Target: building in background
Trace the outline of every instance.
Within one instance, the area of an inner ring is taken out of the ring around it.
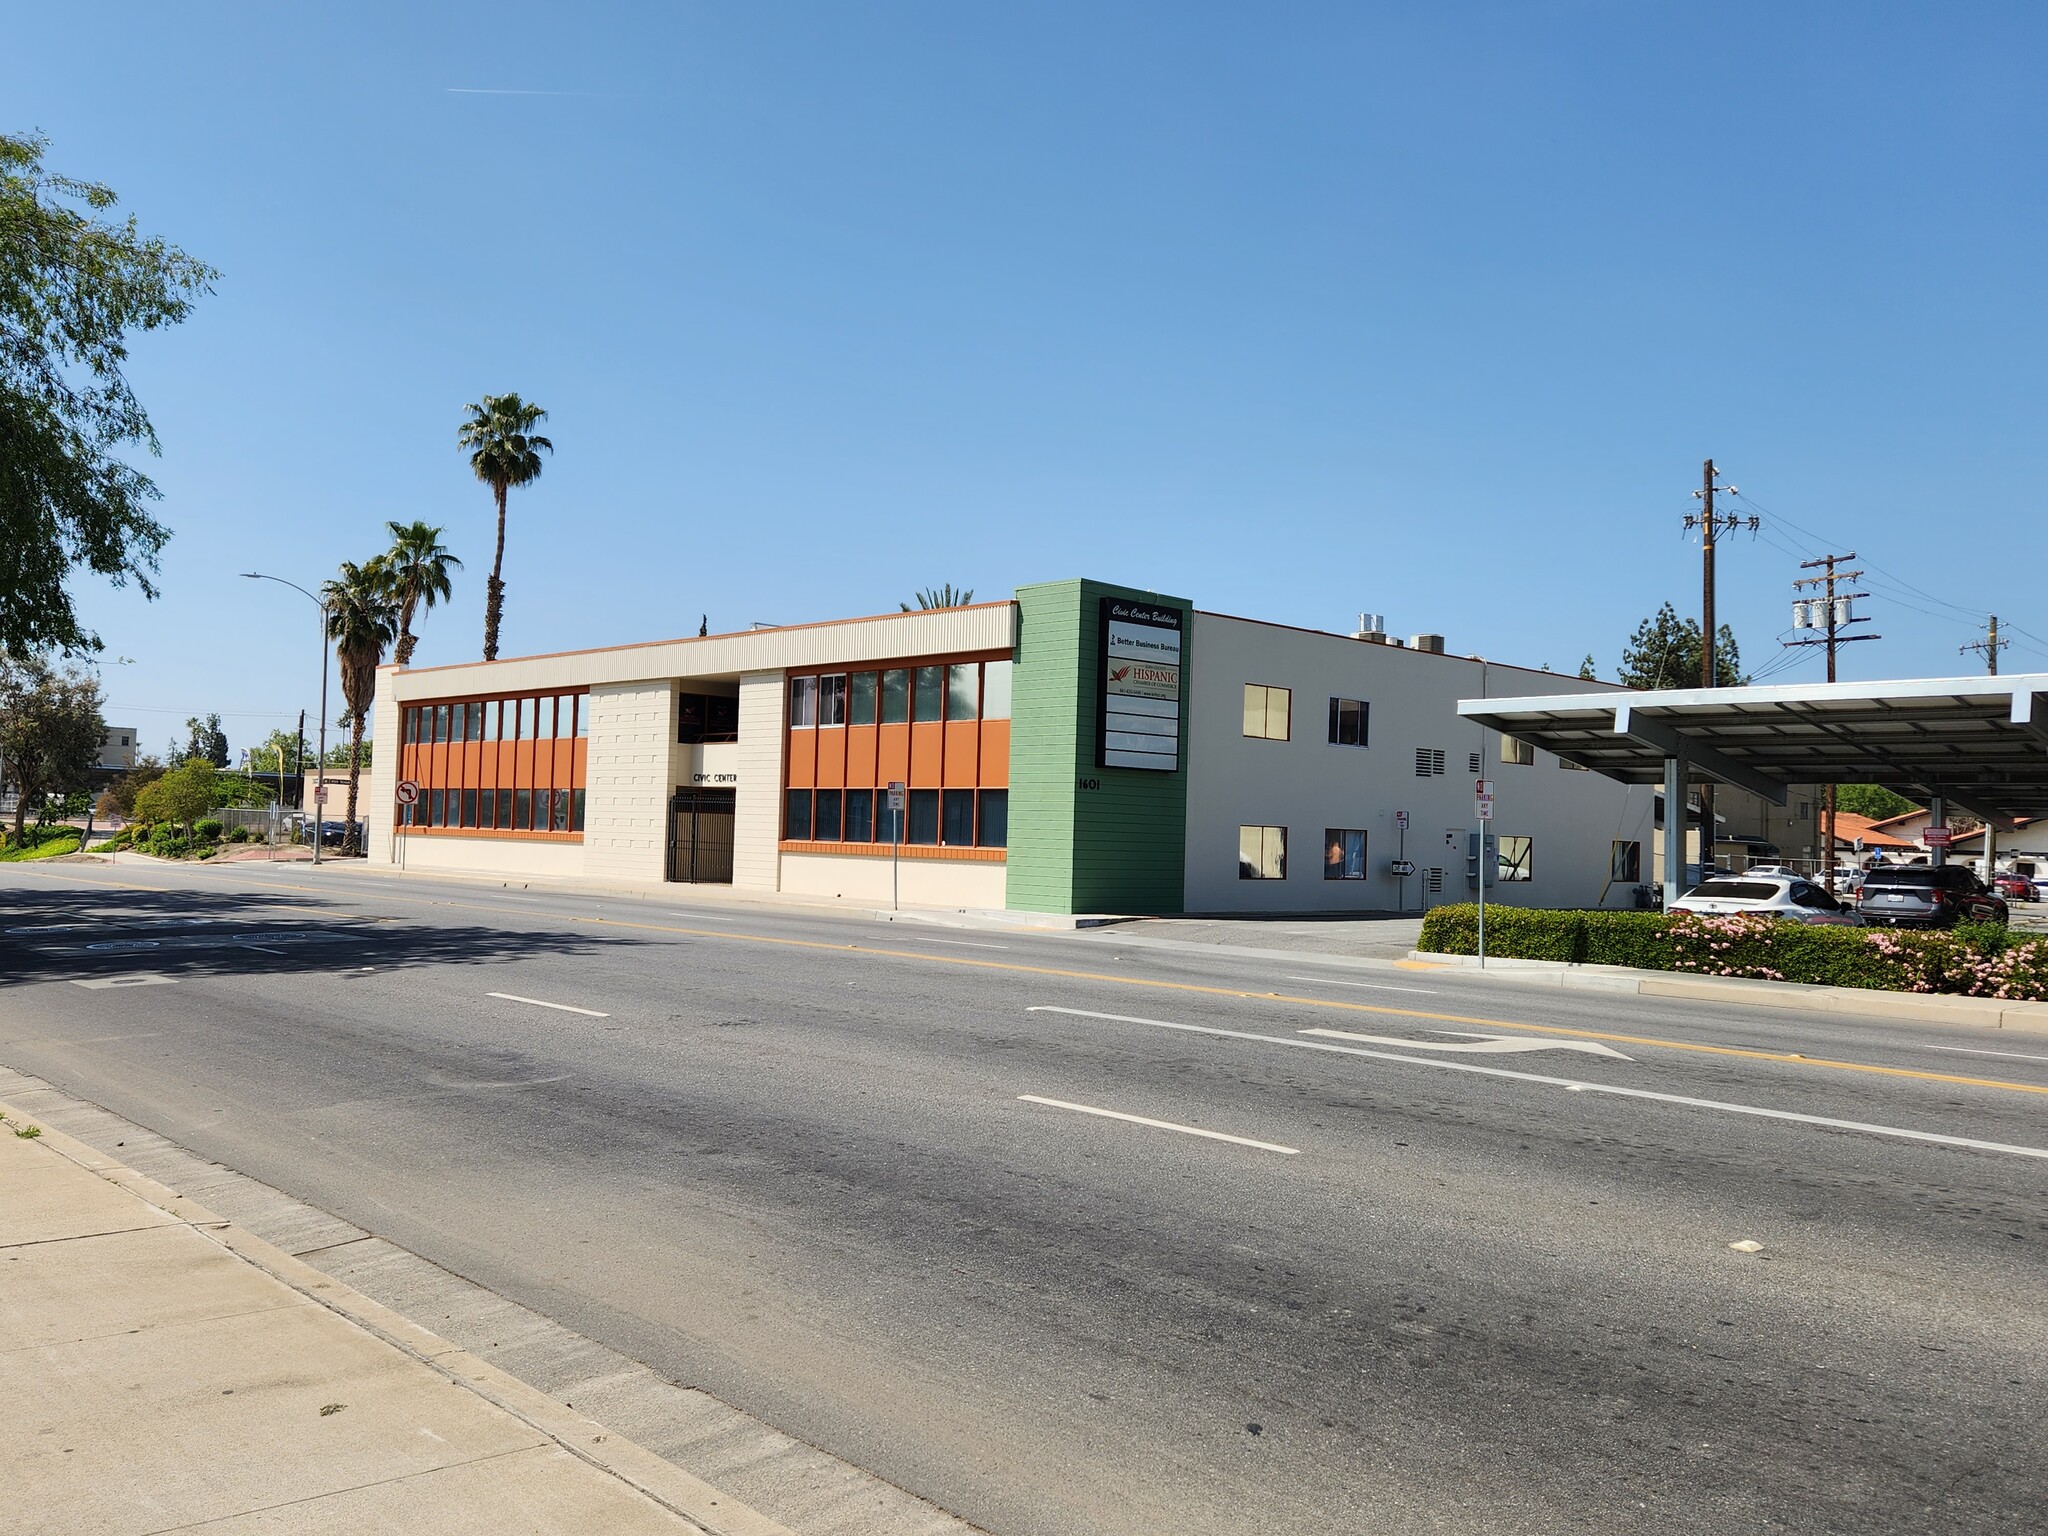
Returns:
[[[1349,636],[1208,613],[1167,594],[1073,580],[1020,587],[1014,601],[420,670],[381,669],[365,795],[372,858],[410,867],[641,884],[686,880],[885,904],[897,888],[905,905],[1054,913],[1411,911],[1472,895],[1485,865],[1491,900],[1534,906],[1629,906],[1648,877],[1655,798],[1458,719],[1460,697],[1588,691],[1584,681],[1447,653],[1440,636],[1394,641],[1374,623]],[[1496,842],[1482,858],[1472,796],[1477,778],[1494,782]],[[891,810],[890,784],[905,786],[901,813]]]

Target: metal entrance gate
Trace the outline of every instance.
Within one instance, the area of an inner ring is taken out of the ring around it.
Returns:
[[[732,789],[678,790],[671,799],[671,828],[669,842],[668,879],[673,882],[700,883],[731,883],[733,878],[734,828],[737,792]]]

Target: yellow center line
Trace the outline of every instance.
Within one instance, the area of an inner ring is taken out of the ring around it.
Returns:
[[[537,910],[512,914],[489,904],[393,894],[386,899],[407,903],[524,916],[590,925],[866,956],[1228,998],[1521,1032],[1529,1032],[1832,1070],[2048,1096],[2046,1085],[1893,1067],[1781,1052],[1435,1012],[1418,1009],[1166,980],[1133,977],[1014,962],[897,950],[876,946],[697,928]],[[164,894],[163,887],[124,886],[128,889]],[[290,886],[294,889],[313,891],[318,887]]]

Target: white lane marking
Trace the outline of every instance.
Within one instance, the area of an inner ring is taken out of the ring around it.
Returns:
[[[901,935],[919,941],[954,945],[958,946],[1005,950],[1010,949],[1010,945],[973,941],[966,941],[922,935]]]
[[[91,979],[74,979],[71,984],[90,989],[109,989],[178,983],[176,978],[147,973],[126,976]]]
[[[1281,978],[1323,985],[1333,985],[1357,988],[1434,995],[1438,995],[1438,989],[1433,989],[1343,980],[1333,978],[1297,975],[1290,975]]]
[[[1033,1095],[1018,1095],[1019,1101],[1064,1109],[1076,1112],[1288,1155],[1298,1155],[1299,1149],[1112,1110]]]
[[[498,992],[486,993],[488,997],[599,1018],[609,1018],[610,1014],[581,1007]]]
[[[1369,1043],[1430,1051],[1488,1054],[1519,1053],[1549,1050],[1567,1050],[1627,1061],[1634,1059],[1599,1042],[1529,1037],[1478,1035],[1460,1041],[1432,1041],[1374,1035],[1327,1028],[1308,1028],[1300,1032],[1309,1035],[1364,1041]]]
[[[2048,1149],[2009,1144],[1861,1122],[1839,1120],[1765,1108],[1581,1081],[1488,1066],[1204,1026],[1041,1005],[1026,1009],[1033,1012],[1048,1012],[1348,1055],[1558,1087],[1574,1092],[1597,1093],[1716,1110],[1723,1112],[1842,1129],[1942,1145],[1948,1145],[2048,1160]]]
[[[2048,1055],[2044,1055],[1993,1050],[1928,1045],[1924,1048],[1942,1051],[2039,1061],[2048,1061]]]

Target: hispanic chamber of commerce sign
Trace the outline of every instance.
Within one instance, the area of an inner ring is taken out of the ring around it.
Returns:
[[[1098,760],[1101,766],[1172,772],[1178,769],[1182,687],[1183,616],[1180,610],[1116,597],[1101,598],[1101,698]]]

